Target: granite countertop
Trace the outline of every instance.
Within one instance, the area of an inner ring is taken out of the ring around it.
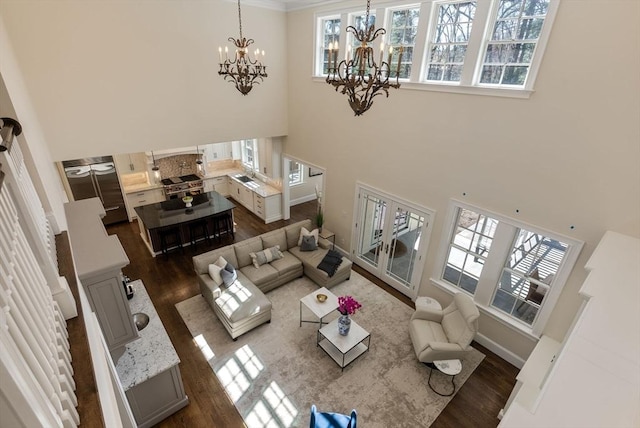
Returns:
[[[234,172],[227,175],[236,181],[241,185],[248,188],[256,193],[260,196],[265,197],[281,194],[281,191],[254,178],[253,181],[246,183],[236,178],[246,175],[244,172],[237,172],[237,170]]]
[[[126,194],[143,191],[155,189],[162,189],[164,185],[160,184],[141,183],[139,184],[129,185],[123,187],[124,191]]]
[[[125,391],[134,387],[180,363],[180,360],[144,286],[141,280],[137,280],[130,283],[134,289],[134,296],[129,302],[131,313],[143,312],[150,316],[150,321],[147,327],[138,332],[139,338],[125,346],[125,351],[115,364],[116,370],[122,386]]]
[[[209,217],[234,209],[235,205],[218,193],[214,191],[193,196],[192,207],[186,208],[185,203],[180,199],[171,199],[166,201],[135,207],[135,211],[147,230],[180,224],[203,218]]]

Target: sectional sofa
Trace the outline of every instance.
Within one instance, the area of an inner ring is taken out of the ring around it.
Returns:
[[[193,262],[202,295],[213,310],[233,339],[263,323],[271,321],[271,303],[264,293],[305,275],[321,287],[330,288],[350,278],[352,262],[344,256],[335,274],[330,277],[326,272],[317,268],[329,250],[322,242],[318,242],[318,249],[311,251],[302,251],[298,243],[302,228],[312,230],[311,220],[304,220],[258,236],[193,257]],[[209,266],[217,262],[221,256],[236,269],[237,279],[227,285],[215,282],[209,272]],[[265,263],[264,258],[258,268],[253,264],[257,253],[279,246],[282,257]]]

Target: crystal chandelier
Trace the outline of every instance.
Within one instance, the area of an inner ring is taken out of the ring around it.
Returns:
[[[364,25],[364,29],[357,30],[354,26],[347,26],[346,33],[351,32],[360,43],[351,59],[350,46],[347,46],[345,59],[338,63],[338,42],[329,45],[328,72],[326,82],[335,87],[335,90],[348,95],[349,103],[356,116],[360,116],[370,108],[373,102],[373,98],[384,93],[388,97],[388,88],[400,88],[399,73],[403,51],[403,47],[399,47],[397,67],[395,71],[395,83],[390,82],[391,72],[390,65],[393,53],[393,46],[389,47],[387,62],[383,61],[384,43],[380,43],[380,53],[379,64],[375,63],[373,47],[369,46],[378,36],[386,33],[385,28],[375,29],[375,24],[369,24],[370,0],[367,0],[366,13]]]
[[[253,39],[247,39],[243,37],[240,0],[238,0],[238,10],[240,37],[237,39],[230,37],[227,39],[236,46],[235,55],[234,59],[229,59],[229,54],[228,49],[225,45],[224,52],[224,60],[221,46],[219,49],[219,54],[220,68],[218,74],[224,77],[225,80],[234,84],[237,90],[246,96],[251,90],[254,83],[258,84],[267,77],[266,68],[259,59],[264,59],[265,52],[258,49],[255,50],[254,55],[255,59],[251,59],[248,47],[255,42]]]

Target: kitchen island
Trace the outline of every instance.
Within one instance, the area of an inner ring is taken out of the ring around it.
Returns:
[[[166,201],[135,207],[141,236],[153,256],[162,253],[161,232],[176,228],[183,245],[188,245],[190,241],[190,227],[201,222],[205,223],[212,238],[215,230],[219,233],[233,233],[233,210],[236,206],[217,192],[213,191],[193,196],[192,206],[188,208],[181,199],[171,199]],[[214,222],[219,218],[226,215],[230,217],[230,227],[225,230],[214,227]],[[203,236],[197,239],[204,239]]]

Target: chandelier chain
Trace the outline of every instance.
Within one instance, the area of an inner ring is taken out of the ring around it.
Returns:
[[[243,38],[242,27],[241,8],[240,5],[240,0],[238,0],[238,13],[239,21],[240,39],[242,39]]]

